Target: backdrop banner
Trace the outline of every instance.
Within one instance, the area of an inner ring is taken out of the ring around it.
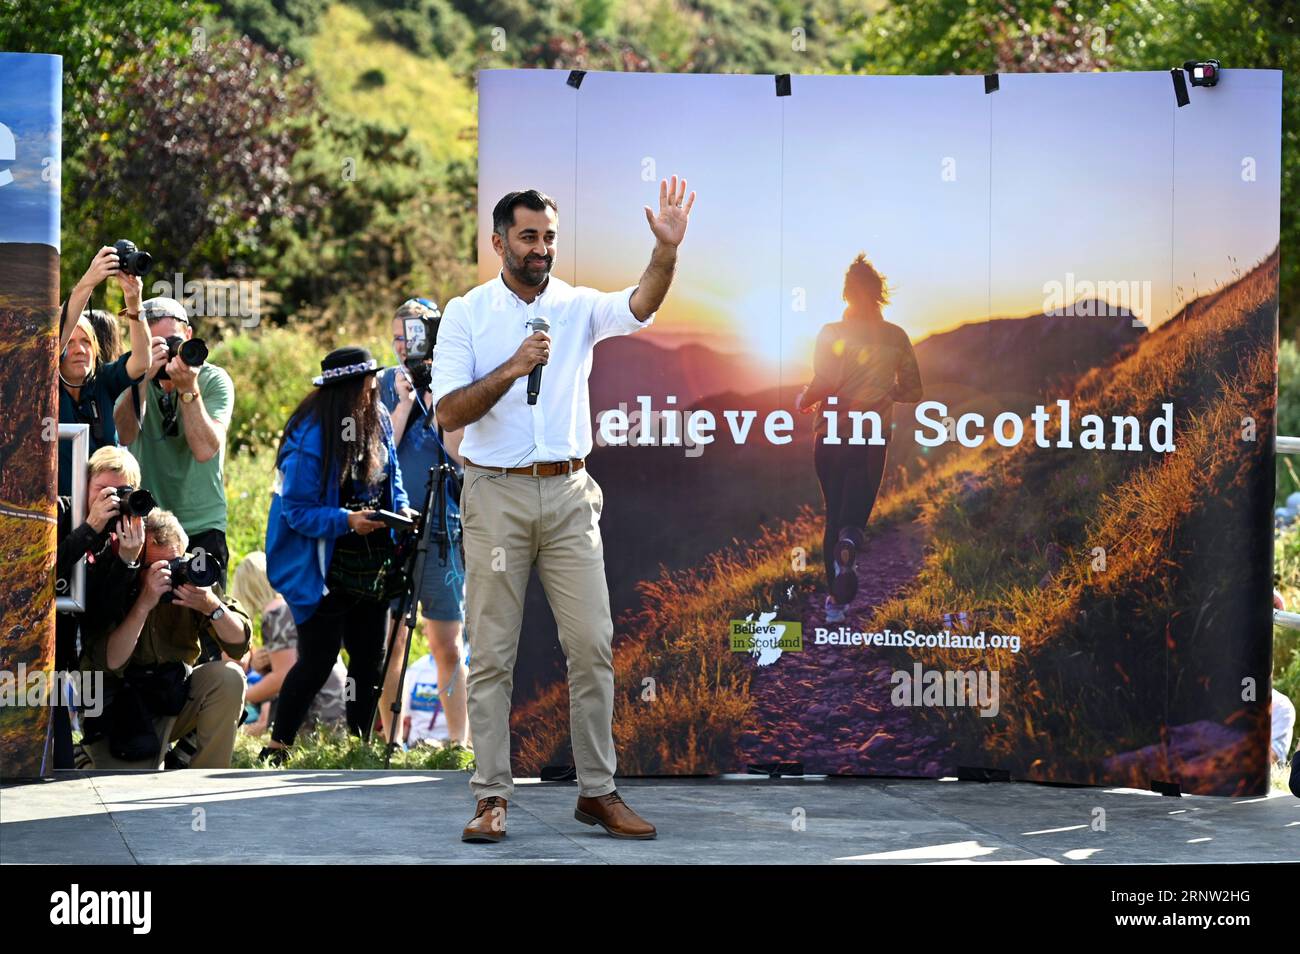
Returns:
[[[490,240],[492,206],[507,190],[537,187],[559,203],[556,277],[609,291],[636,284],[653,245],[642,206],[656,206],[660,179],[681,174],[698,194],[671,293],[649,329],[597,346],[589,382],[596,443],[589,464],[605,495],[602,525],[616,631],[616,736],[621,774],[714,774],[797,761],[807,773],[936,777],[990,769],[1031,780],[1149,787],[1164,781],[1192,794],[1261,795],[1268,787],[1273,472],[1280,190],[1281,72],[1228,70],[1179,108],[1169,72],[935,77],[791,76],[682,75],[524,70],[480,73],[479,278],[498,275]],[[517,668],[513,722],[516,774],[571,763],[564,661],[540,586],[532,582]]]
[[[60,231],[61,56],[0,53],[0,542],[0,776],[38,776],[45,768],[51,702],[55,700],[54,637],[55,476],[57,444],[56,361]]]

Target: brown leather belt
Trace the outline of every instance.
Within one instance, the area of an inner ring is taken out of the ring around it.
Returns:
[[[471,466],[494,473],[542,477],[565,475],[582,469],[585,465],[585,459],[575,459],[553,462],[538,462],[526,466],[509,468],[480,465],[473,462],[466,458],[464,462],[466,466]]]

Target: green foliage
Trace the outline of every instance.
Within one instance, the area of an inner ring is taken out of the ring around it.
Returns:
[[[251,274],[275,252],[267,244],[273,221],[304,215],[323,198],[298,190],[289,173],[294,156],[308,136],[315,109],[313,88],[297,78],[291,58],[265,50],[246,38],[226,34],[209,38],[202,47],[156,59],[142,40],[134,41],[140,62],[122,70],[126,80],[112,96],[100,91],[87,131],[100,147],[86,152],[86,175],[75,187],[80,228],[97,235],[131,234],[170,273],[175,270],[191,275],[207,274],[215,264],[223,277]]]
[[[291,177],[297,190],[328,198],[300,216],[273,223],[271,245],[277,249],[274,269],[267,274],[269,286],[282,296],[282,314],[310,321],[325,321],[331,326],[372,328],[377,318],[413,294],[425,294],[442,301],[473,283],[470,251],[474,237],[476,190],[470,165],[454,162],[439,170],[406,140],[405,132],[346,117],[319,126],[310,145],[296,157]]]
[[[329,0],[218,0],[218,9],[223,19],[227,21],[239,32],[248,36],[261,45],[273,50],[282,49],[301,59],[305,42],[316,32],[320,20],[329,4]]]
[[[65,0],[43,3],[3,0],[0,4],[0,49],[13,52],[53,53],[63,56],[63,125],[61,179],[64,223],[61,264],[63,288],[72,288],[99,247],[125,235],[142,235],[143,216],[134,210],[125,210],[116,221],[129,230],[109,237],[85,228],[70,216],[88,211],[79,200],[78,190],[85,181],[87,153],[99,146],[91,130],[100,126],[108,114],[120,115],[116,107],[131,70],[143,67],[145,62],[183,53],[204,36],[195,33],[214,8],[197,0],[123,0],[112,4],[91,0]],[[139,50],[125,33],[129,29],[134,35],[150,37],[149,55],[143,63]]]
[[[1279,533],[1275,541],[1274,568],[1278,580],[1277,587],[1283,595],[1288,610],[1296,613],[1300,608],[1300,525],[1294,525]],[[1300,632],[1275,626],[1273,644],[1273,682],[1275,687],[1294,702],[1300,703]]]
[[[1276,434],[1286,436],[1300,436],[1300,352],[1294,340],[1282,340],[1279,345],[1278,362],[1278,381]],[[1289,494],[1300,490],[1300,470],[1290,455],[1280,454],[1276,456],[1276,495],[1275,506],[1282,506]]]
[[[374,21],[372,7],[361,8],[338,2],[330,7],[321,23],[321,32],[310,41],[306,60],[327,111],[334,120],[355,117],[406,137],[406,143],[434,162],[435,168],[452,161],[472,161],[475,148],[473,132],[476,120],[471,89],[473,62],[472,38],[468,31],[458,55],[449,60],[436,53],[412,48],[387,37]],[[361,78],[374,69],[383,71],[383,85],[366,84]]]
[[[228,452],[225,464],[225,481],[228,513],[227,542],[232,572],[248,553],[265,549],[265,535],[274,478],[274,450],[256,453],[243,449],[235,452]]]
[[[861,5],[850,0],[812,0],[803,4],[788,0],[653,0],[643,3],[618,3],[613,0],[587,0],[572,4],[505,0],[486,4],[457,0],[458,8],[474,26],[480,39],[480,66],[511,67],[526,66],[618,70],[702,72],[821,72],[837,68],[843,61],[848,39],[867,16]],[[492,29],[500,30],[505,50],[494,50],[489,47]]]
[[[300,734],[284,769],[345,769],[378,770],[383,769],[385,745],[376,732],[369,743],[338,729],[317,726],[312,732]],[[391,761],[391,769],[430,771],[435,770],[471,771],[474,766],[472,750],[456,744],[423,742],[408,750],[394,754]],[[232,768],[247,769],[268,768],[256,761],[265,739],[241,733],[237,738],[232,761]]]
[[[468,20],[447,0],[368,0],[360,4],[369,17],[376,35],[397,42],[417,54],[427,57],[439,57],[450,62],[458,71],[470,69],[472,62],[473,30]]]

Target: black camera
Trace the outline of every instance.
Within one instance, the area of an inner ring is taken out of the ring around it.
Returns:
[[[203,339],[197,338],[185,339],[178,335],[172,335],[165,338],[168,349],[168,360],[179,355],[182,361],[191,368],[201,367],[207,360],[209,353],[208,349]],[[160,380],[170,380],[169,376],[165,369],[160,369],[156,377]]]
[[[160,602],[172,602],[174,598],[174,589],[187,583],[200,587],[208,587],[219,581],[221,574],[220,562],[214,556],[201,552],[189,554],[171,559],[168,563],[168,568],[171,574],[171,591],[162,594]]]
[[[1183,69],[1188,74],[1192,87],[1214,87],[1218,82],[1220,71],[1220,61],[1213,59],[1203,61],[1186,61],[1183,65]]]
[[[156,498],[146,489],[136,489],[129,485],[124,485],[115,488],[119,502],[120,514],[124,516],[139,517],[145,516],[157,507]]]
[[[414,389],[419,391],[429,387],[432,379],[432,370],[428,363],[432,356],[441,319],[440,311],[437,305],[427,298],[411,299],[404,307],[413,303],[423,307],[424,315],[404,317],[404,333],[406,341],[406,356],[404,364],[410,375]]]
[[[153,263],[152,255],[140,249],[131,241],[123,239],[118,241],[113,245],[118,257],[120,271],[126,274],[136,276],[143,276],[149,272]]]

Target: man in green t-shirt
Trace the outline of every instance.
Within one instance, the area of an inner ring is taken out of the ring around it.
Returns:
[[[228,552],[226,541],[227,507],[224,485],[224,463],[226,435],[233,409],[234,385],[227,371],[208,362],[192,368],[178,355],[153,362],[140,385],[123,395],[114,412],[120,439],[140,462],[143,486],[153,492],[159,507],[175,514],[189,538],[190,552],[201,552],[219,561],[221,587],[227,584]],[[155,341],[175,336],[189,341],[194,331],[183,306],[175,299],[160,297],[147,300],[140,307]]]

